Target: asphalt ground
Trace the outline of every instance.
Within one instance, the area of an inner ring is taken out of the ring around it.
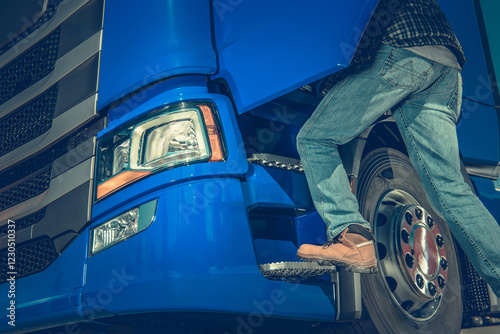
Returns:
[[[500,326],[498,325],[494,325],[496,326],[487,326],[474,328],[464,329],[461,332],[461,334],[500,334]]]

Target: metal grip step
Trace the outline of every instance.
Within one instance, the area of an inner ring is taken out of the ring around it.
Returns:
[[[259,268],[263,274],[267,278],[274,279],[285,278],[289,279],[293,278],[298,279],[305,279],[316,276],[320,276],[331,273],[336,271],[336,266],[332,265],[321,265],[317,263],[311,262],[301,262],[297,261],[295,262],[281,262],[271,263],[259,265]]]

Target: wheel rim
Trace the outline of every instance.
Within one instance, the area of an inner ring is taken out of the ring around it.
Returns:
[[[431,318],[438,310],[446,285],[448,269],[445,243],[440,231],[432,216],[407,192],[400,190],[391,190],[382,197],[377,206],[375,214],[375,222],[373,231],[377,241],[377,254],[380,272],[385,279],[385,285],[395,305],[405,316],[417,321],[425,321]]]

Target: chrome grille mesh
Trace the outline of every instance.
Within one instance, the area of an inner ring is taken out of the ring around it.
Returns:
[[[38,240],[35,240],[25,245],[19,245],[16,249],[16,258],[15,269],[11,271],[16,272],[15,278],[17,279],[42,270],[44,269],[57,258],[57,253],[53,243],[49,238],[43,238]],[[9,277],[8,265],[2,265],[0,270],[0,284],[6,282]],[[0,252],[0,262],[4,264],[8,263],[8,251]]]
[[[48,169],[37,175],[1,193],[0,194],[0,210],[4,210],[8,208],[32,198],[41,194],[49,188],[50,182],[51,173],[51,169]]]
[[[51,128],[54,113],[56,106],[58,89],[57,85],[55,85],[39,97],[0,120],[0,156],[4,155],[32,140],[43,134]]]
[[[60,29],[57,29],[28,51],[0,70],[0,105],[7,101],[46,76],[53,70],[57,59],[57,54],[60,36]]]

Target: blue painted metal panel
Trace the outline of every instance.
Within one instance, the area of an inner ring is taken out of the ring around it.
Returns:
[[[321,245],[326,242],[326,227],[324,222],[316,211],[303,214],[299,216],[284,215],[279,212],[273,213],[272,209],[267,212],[259,215],[250,215],[250,223],[252,227],[254,242],[256,256],[259,264],[287,261],[297,261],[296,252],[303,243]]]
[[[478,196],[481,200],[484,205],[496,219],[500,225],[500,181],[496,181],[496,187],[494,181],[482,178],[476,177],[470,177],[477,191]],[[497,186],[498,190],[496,190]]]
[[[286,297],[287,302],[276,306],[273,316],[289,316],[303,319],[324,320],[333,320],[335,313],[331,300],[333,294],[331,282],[323,282],[324,286],[294,286],[292,294],[292,287],[287,283],[270,281],[264,278],[258,268],[253,239],[250,230],[246,211],[253,199],[261,197],[262,179],[243,193],[241,181],[237,178],[249,173],[245,154],[242,150],[242,140],[230,100],[223,96],[208,93],[202,82],[191,79],[198,83],[191,86],[181,85],[176,88],[173,82],[165,82],[146,91],[142,104],[124,112],[122,106],[110,111],[110,116],[113,120],[99,138],[117,129],[122,125],[164,105],[193,99],[212,101],[216,104],[227,145],[229,155],[227,162],[198,164],[171,169],[144,179],[95,204],[93,210],[94,226],[119,214],[127,209],[159,197],[159,204],[155,221],[149,228],[137,235],[88,259],[87,281],[83,303],[83,312],[90,317],[137,312],[182,310],[250,313],[256,310],[254,301],[268,300],[273,291],[281,291]],[[307,202],[294,186],[284,190],[270,175],[267,183],[274,185],[276,191],[280,193],[278,206],[283,202],[293,208],[294,201]],[[112,282],[116,282],[117,274],[124,278],[124,283],[116,288],[116,294],[105,288]],[[290,178],[302,191],[304,182]],[[291,247],[287,259],[295,255],[296,247]],[[256,289],[240,289],[241,286],[254,286]],[[307,304],[306,300],[315,302],[313,309]],[[247,183],[253,182],[250,176]]]
[[[492,105],[494,102],[488,75],[481,38],[478,28],[473,1],[467,0],[439,0],[440,5],[443,11],[447,16],[455,32],[463,47],[467,60],[462,72],[464,84],[463,89],[463,96]],[[464,100],[463,103],[462,120],[457,126],[460,148],[465,160],[476,160],[489,162],[495,165],[500,159],[500,138],[498,117],[495,109]]]
[[[194,179],[206,177],[214,177],[221,175],[241,176],[247,174],[248,166],[246,155],[242,148],[242,141],[231,102],[226,96],[206,93],[206,87],[195,86],[189,87],[183,87],[159,93],[155,90],[161,90],[161,87],[152,87],[150,93],[153,97],[121,118],[110,123],[108,127],[98,135],[99,138],[115,130],[125,123],[131,121],[165,105],[185,101],[199,100],[212,102],[216,105],[224,135],[228,157],[225,162],[218,162],[194,164],[171,169],[146,178],[127,187],[99,202],[93,208],[93,215],[94,219],[107,212],[123,206],[129,201],[142,196],[160,187]],[[117,110],[122,108],[118,105]],[[110,114],[114,113],[113,109]]]
[[[114,130],[118,126],[126,122],[139,113],[145,110],[150,106],[153,108],[164,103],[163,97],[155,100],[152,99],[170,90],[169,95],[174,95],[179,97],[180,102],[186,94],[200,93],[204,95],[207,91],[207,77],[196,75],[186,75],[172,78],[151,87],[133,96],[108,112],[108,127],[99,135],[101,136]],[[129,115],[129,113],[138,108],[140,109]],[[127,118],[123,116],[128,115]],[[118,120],[123,117],[123,119]]]
[[[315,211],[299,217],[295,218],[295,224],[297,236],[297,245],[308,244],[316,244],[320,245],[326,243],[326,226],[323,220],[317,212]]]
[[[124,95],[147,84],[160,79],[178,75],[191,74],[208,74],[215,73],[217,66],[215,54],[212,45],[209,2],[205,0],[154,0],[148,1],[147,5],[141,5],[132,0],[124,1],[107,1],[105,8],[101,62],[100,69],[98,110]]]
[[[83,320],[80,310],[81,298],[80,292],[84,284],[84,271],[88,241],[87,234],[81,236],[66,249],[62,255],[43,271],[34,275],[15,280],[15,293],[16,313],[16,327],[8,326],[7,319],[4,314],[0,323],[0,333],[25,330],[33,328],[39,329],[41,325],[47,327],[68,323],[72,323]],[[2,307],[7,299],[9,284],[1,284],[0,289]]]
[[[261,264],[272,263],[286,261],[297,261],[296,253],[298,248],[292,241],[284,240],[280,240],[255,238],[254,242],[258,263]]]
[[[323,0],[301,1],[289,1],[285,0],[273,1],[260,0],[250,1],[214,1],[214,21],[215,41],[219,58],[219,73],[213,78],[224,78],[228,83],[235,100],[238,112],[242,113],[297,88],[348,66],[360,36],[378,0],[327,1]]]
[[[91,317],[107,311],[117,314],[156,311],[204,311],[250,313],[258,311],[254,303],[269,299],[273,293],[282,294],[281,302],[274,304],[273,316],[315,320],[333,320],[335,313],[331,300],[333,295],[332,284],[326,281],[323,285],[297,285],[265,279],[258,269],[239,179],[212,178],[185,183],[181,186],[173,185],[151,193],[122,207],[121,210],[131,208],[158,197],[158,205],[155,221],[143,232],[88,259],[87,266],[87,278],[83,298],[84,314]],[[225,184],[215,197],[209,194],[214,184]],[[104,222],[116,213],[108,213],[96,221],[94,225]],[[119,287],[116,277],[118,272],[124,280]],[[110,282],[114,283],[115,293],[108,289]]]
[[[275,168],[266,168],[262,166],[253,164],[249,166],[249,171],[245,178],[245,182],[242,182],[243,191],[245,195],[245,206],[250,207],[257,206],[262,203],[265,206],[272,206],[284,208],[300,208],[309,211],[315,210],[311,199],[306,179],[304,174],[296,172],[292,172]]]
[[[246,182],[242,183],[243,191],[245,195],[245,206],[248,207],[259,205],[294,208],[296,205],[290,197],[276,181],[266,170],[264,167],[257,165],[252,165],[249,175],[246,176]]]

